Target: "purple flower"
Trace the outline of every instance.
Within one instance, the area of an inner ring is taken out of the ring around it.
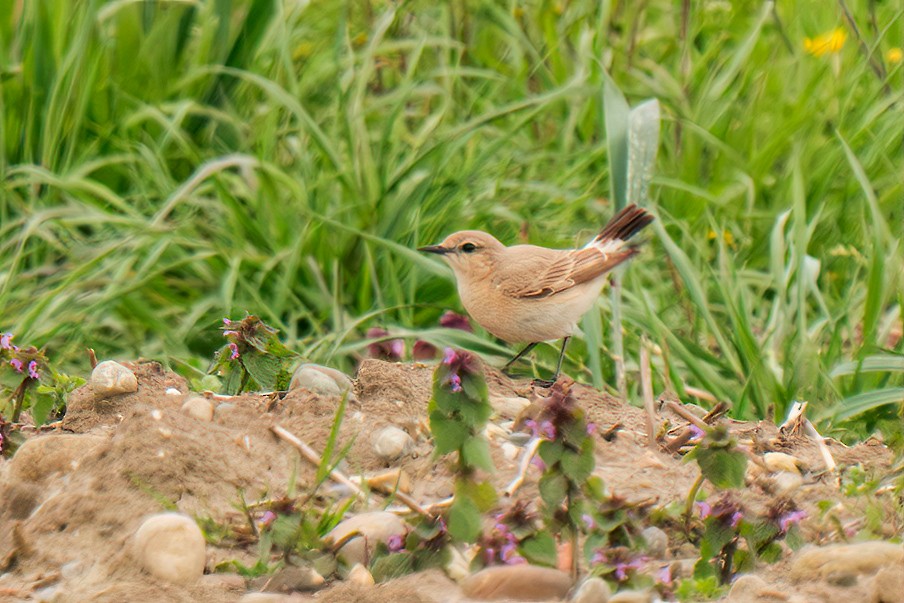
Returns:
[[[473,329],[467,317],[464,316],[451,311],[446,311],[440,318],[439,322],[442,327],[461,330],[469,332],[473,332]]]
[[[509,565],[514,565],[526,563],[526,560],[521,555],[517,554],[517,544],[513,542],[509,542],[502,547],[500,554],[502,561]]]
[[[458,355],[453,348],[448,347],[444,349],[444,350],[442,363],[447,366],[451,366],[458,358]]]
[[[595,434],[598,430],[598,428],[596,424],[592,422],[588,422],[586,427],[586,431],[587,435],[591,436]]]
[[[22,373],[23,371],[23,365],[22,361],[17,358],[14,358],[9,361],[9,363],[17,372]]]
[[[451,385],[451,392],[456,393],[462,391],[461,381],[461,377],[457,374],[453,374],[449,377],[449,381]]]
[[[233,342],[232,342],[228,344],[228,346],[231,351],[230,359],[234,360],[240,357],[237,344]]]
[[[37,371],[37,363],[34,359],[28,363],[28,372],[30,378],[36,380],[40,377]]]
[[[395,534],[390,536],[387,540],[387,544],[390,552],[398,552],[404,548],[404,540],[401,534]]]
[[[711,515],[712,511],[712,507],[707,502],[703,501],[698,501],[693,504],[698,510],[701,519],[705,519]]]
[[[597,565],[605,563],[609,560],[608,559],[604,551],[599,549],[594,552],[590,560],[592,565]]]
[[[692,435],[688,441],[691,442],[695,442],[701,440],[705,434],[703,430],[696,425],[692,424],[688,427]]]
[[[257,522],[258,531],[264,529],[268,527],[276,520],[277,516],[272,510],[267,510],[261,517]]]
[[[404,342],[400,339],[385,340],[371,343],[367,346],[370,357],[396,361],[400,360],[404,356],[405,348]],[[370,339],[377,339],[389,336],[389,332],[384,329],[377,327],[372,327],[366,331],[366,337]]]
[[[583,522],[588,530],[592,530],[596,527],[596,523],[591,515],[584,513],[581,517]]]
[[[436,347],[426,341],[420,340],[416,340],[413,346],[412,353],[412,359],[416,361],[431,360],[435,358],[437,353]]]
[[[546,464],[539,456],[535,456],[531,461],[531,464],[536,467],[541,471],[546,471]]]
[[[492,563],[495,559],[495,549],[491,547],[489,547],[485,549],[486,561],[488,564]]]
[[[797,525],[801,521],[807,517],[806,511],[801,510],[797,510],[785,514],[780,519],[780,529],[783,534],[787,532],[793,525]]]
[[[735,511],[731,516],[731,521],[730,526],[736,529],[740,522],[743,517],[742,511]]]
[[[664,565],[657,570],[655,577],[655,582],[666,586],[671,585],[673,578],[672,579],[671,565]]]
[[[223,317],[223,324],[226,326],[230,326],[232,321],[228,318]]]
[[[11,342],[12,337],[13,339],[13,334],[9,333],[0,334],[0,349],[13,349]]]
[[[540,423],[540,431],[545,439],[550,440],[554,440],[556,437],[556,429],[552,422],[547,420]]]
[[[616,564],[614,573],[617,580],[621,582],[627,580],[629,572],[640,568],[645,563],[647,558],[643,556],[639,556],[626,562],[620,562]]]
[[[223,332],[223,336],[225,337],[234,336],[238,335],[238,332],[234,330],[224,330]]]

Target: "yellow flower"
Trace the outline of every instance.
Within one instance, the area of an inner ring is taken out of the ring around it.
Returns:
[[[901,48],[895,47],[888,50],[885,55],[887,62],[891,64],[895,64],[901,62],[904,57],[904,53]]]
[[[846,31],[842,28],[837,28],[832,31],[813,38],[805,38],[804,43],[804,50],[808,53],[814,56],[819,57],[829,53],[838,53],[844,45],[847,37]]]

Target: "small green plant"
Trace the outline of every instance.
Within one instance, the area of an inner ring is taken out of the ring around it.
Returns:
[[[278,337],[278,331],[266,324],[255,315],[249,315],[241,320],[223,319],[223,335],[227,340],[227,344],[221,347],[217,352],[210,372],[222,375],[224,391],[228,394],[235,394],[245,391],[265,389],[272,390],[285,390],[288,386],[291,375],[291,366],[299,356],[283,344]]]
[[[455,494],[453,503],[448,514],[448,529],[451,536],[459,541],[474,542],[481,531],[481,514],[489,509],[496,500],[495,490],[490,483],[479,479],[477,471],[492,472],[494,468],[488,443],[481,433],[492,413],[486,382],[477,359],[469,353],[446,348],[443,359],[434,372],[432,398],[428,406],[430,429],[434,439],[436,456],[457,452]]]
[[[379,542],[376,547],[370,569],[375,580],[380,582],[409,573],[446,566],[451,556],[449,545],[451,540],[446,523],[442,518],[431,518],[423,517],[405,537],[399,536],[390,537],[388,543]]]

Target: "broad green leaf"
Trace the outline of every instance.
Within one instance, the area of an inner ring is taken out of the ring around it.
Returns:
[[[834,420],[839,421],[851,418],[870,410],[889,404],[899,404],[904,402],[904,388],[900,387],[891,387],[867,392],[849,397],[841,401],[838,405],[838,409],[834,415]]]
[[[556,544],[554,537],[549,531],[540,531],[521,542],[519,550],[524,557],[532,564],[551,567],[555,567],[558,559]]]
[[[450,509],[448,526],[450,535],[456,540],[462,542],[475,542],[481,531],[481,515],[479,510],[469,498],[465,497],[456,497]]]
[[[568,485],[566,477],[564,475],[547,471],[541,478],[538,485],[541,497],[547,508],[557,508],[564,500],[568,491]]]
[[[437,455],[443,455],[457,450],[462,446],[469,435],[469,431],[468,427],[459,421],[448,417],[439,411],[434,411],[429,414],[430,430],[434,440]]]
[[[564,448],[563,444],[559,441],[544,440],[539,444],[538,453],[541,459],[547,466],[551,466],[559,461],[561,458]]]
[[[712,448],[698,448],[695,453],[695,458],[704,477],[719,489],[743,488],[747,462],[747,457],[741,452],[736,450]]]
[[[564,450],[561,459],[561,465],[562,471],[566,477],[574,483],[582,483],[590,476],[595,466],[595,461],[593,453],[593,444],[591,439],[587,438],[580,451]]]
[[[488,442],[481,435],[472,435],[465,440],[462,449],[462,457],[466,465],[479,468],[489,472],[494,472],[494,467]]]

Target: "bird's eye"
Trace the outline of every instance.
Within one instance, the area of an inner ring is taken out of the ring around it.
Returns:
[[[469,243],[464,243],[460,248],[463,252],[468,253],[470,253],[476,250],[478,248],[473,243],[467,242]]]

